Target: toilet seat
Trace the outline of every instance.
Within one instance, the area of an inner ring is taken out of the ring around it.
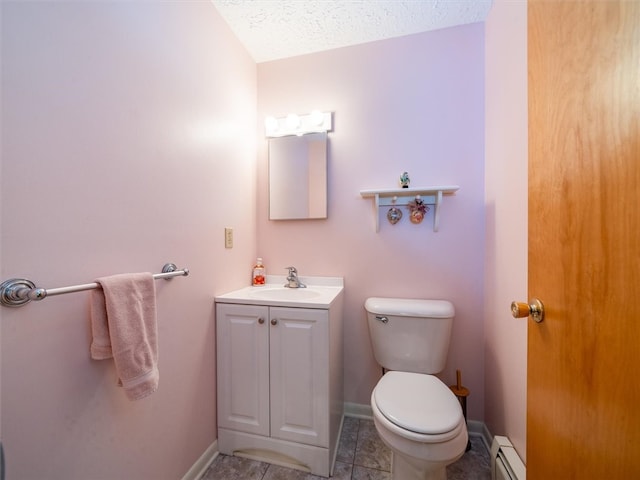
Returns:
[[[436,376],[423,374],[407,372],[390,371],[384,375],[375,388],[372,397],[378,409],[386,419],[398,427],[422,435],[433,435],[440,436],[457,430],[464,421],[461,407],[454,394]]]

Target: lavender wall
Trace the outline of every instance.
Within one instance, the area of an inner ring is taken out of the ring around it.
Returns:
[[[89,357],[88,296],[86,292],[54,297],[17,309],[0,308],[2,327],[2,437],[8,464],[8,479],[46,478],[51,479],[179,479],[216,438],[213,295],[247,284],[249,266],[255,253],[255,174],[256,66],[209,2],[2,2],[2,88],[1,277],[25,276],[48,288],[90,282],[98,276],[135,271],[159,271],[168,260],[192,269],[190,277],[157,282],[160,388],[146,399],[131,403],[116,385],[116,374],[110,361],[93,362]],[[224,226],[235,227],[235,248],[224,249]]]
[[[527,299],[527,26],[527,2],[495,1],[486,24],[486,170],[485,179],[486,201],[485,340],[485,383],[486,393],[485,422],[491,433],[509,436],[521,457],[526,459],[526,385],[527,363],[527,320],[515,320],[511,317],[509,307],[511,301]]]
[[[282,274],[286,266],[294,264],[302,275],[339,275],[345,277],[345,400],[366,405],[381,371],[373,359],[363,303],[368,296],[442,298],[451,300],[457,309],[449,357],[442,379],[450,385],[455,382],[455,369],[462,369],[463,383],[470,389],[469,418],[482,420],[484,411],[483,323],[484,211],[484,25],[474,24],[281,60],[258,65],[258,119],[320,109],[334,111],[334,131],[329,136],[329,219],[313,221],[268,221],[267,142],[258,132],[258,250],[270,272]],[[443,184],[460,184],[459,194],[444,199],[439,233],[432,232],[432,212],[418,227],[405,219],[393,227],[385,219],[386,210],[381,209],[381,232],[374,233],[373,200],[360,198],[360,189],[397,187],[400,174],[405,170],[410,173],[413,187]]]

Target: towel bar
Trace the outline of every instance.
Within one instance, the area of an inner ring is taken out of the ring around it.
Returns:
[[[101,288],[98,283],[93,283],[64,287],[50,289],[36,288],[35,284],[29,280],[13,278],[5,281],[0,284],[0,303],[2,306],[17,307],[27,304],[32,300],[42,300],[48,296],[52,296],[70,293]],[[184,268],[179,271],[174,263],[166,263],[162,269],[162,273],[153,274],[154,279],[163,279],[168,280],[176,276],[185,276],[189,275],[189,268]]]

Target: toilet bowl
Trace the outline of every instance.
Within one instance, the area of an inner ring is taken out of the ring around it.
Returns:
[[[389,372],[384,374],[372,392],[371,401],[375,427],[381,439],[392,450],[392,465],[391,472],[393,480],[446,480],[446,466],[456,461],[464,454],[468,439],[466,424],[460,404],[449,388],[433,374],[442,370],[446,359],[454,310],[450,302],[435,300],[389,299],[375,297],[365,302],[375,359]]]
[[[385,374],[373,390],[371,401],[375,426],[381,439],[392,450],[392,478],[399,480],[446,480],[446,466],[458,460],[465,453],[468,437],[465,421],[458,401],[449,389],[435,376],[422,374],[392,371]]]

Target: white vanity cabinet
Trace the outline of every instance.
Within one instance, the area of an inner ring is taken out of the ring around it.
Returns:
[[[329,318],[327,310],[224,304],[217,305],[218,364],[218,427],[231,429],[328,448],[328,426],[326,420],[328,409]]]
[[[285,306],[257,304],[277,302],[232,303],[229,297],[216,297],[218,449],[221,453],[241,455],[308,471],[316,475],[329,476],[336,454],[343,414],[342,296],[340,292],[328,308],[309,308],[305,306]]]

